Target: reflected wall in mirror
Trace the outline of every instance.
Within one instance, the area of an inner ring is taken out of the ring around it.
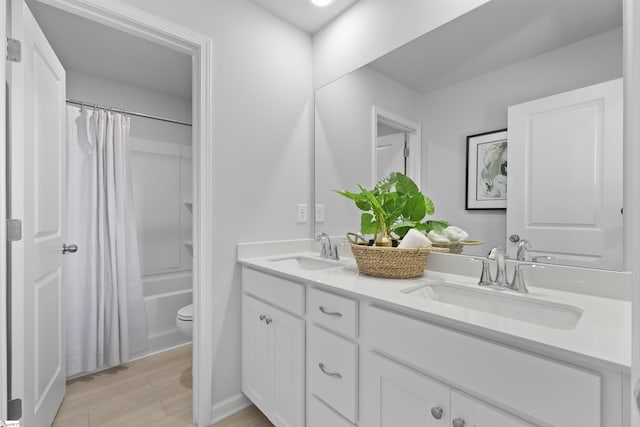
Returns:
[[[622,1],[602,0],[494,0],[316,91],[315,178],[315,203],[325,205],[325,222],[316,224],[316,230],[338,235],[359,229],[359,216],[349,201],[333,193],[331,189],[356,189],[358,182],[369,187],[372,182],[372,141],[374,130],[372,108],[376,107],[419,124],[422,130],[422,144],[420,184],[422,191],[434,201],[436,212],[432,219],[444,219],[468,231],[471,239],[484,240],[485,246],[465,248],[464,254],[485,255],[490,247],[507,245],[506,222],[510,211],[465,211],[466,136],[507,127],[507,113],[510,106],[622,77]],[[550,174],[562,175],[562,171],[549,170]],[[531,251],[535,250],[536,242],[531,240]]]

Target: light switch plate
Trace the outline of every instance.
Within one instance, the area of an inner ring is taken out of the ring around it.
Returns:
[[[307,223],[308,221],[308,211],[307,204],[298,204],[297,207],[297,222],[300,223]]]
[[[315,221],[316,223],[320,223],[324,222],[325,218],[325,205],[321,204],[316,204],[315,207]]]

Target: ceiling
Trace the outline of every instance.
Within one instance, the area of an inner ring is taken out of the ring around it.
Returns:
[[[64,67],[164,93],[191,99],[191,57],[187,55],[154,43],[130,35],[106,26],[43,4],[34,0],[27,0],[28,5]]]
[[[521,61],[527,58],[547,52],[622,25],[622,0],[493,0],[369,64],[373,68],[419,93],[426,93]]]
[[[313,5],[307,0],[250,0],[250,1],[286,21],[310,34],[314,34],[352,5],[359,0],[336,0],[328,6],[324,7],[318,7]]]

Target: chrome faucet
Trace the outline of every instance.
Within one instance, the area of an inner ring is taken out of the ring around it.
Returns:
[[[322,243],[320,255],[321,258],[336,260],[340,260],[339,256],[337,246],[333,245],[330,238],[327,234],[323,232],[314,239]],[[321,241],[326,238],[326,242]]]
[[[525,268],[535,268],[542,269],[545,267],[535,264],[520,264],[515,266],[513,279],[511,283],[506,285],[507,288],[516,291],[520,293],[527,293],[529,292],[526,286],[525,278],[522,269]]]
[[[495,247],[490,250],[487,256],[488,259],[495,259],[497,264],[496,274],[495,279],[491,280],[493,285],[499,287],[505,287],[507,284],[506,278],[505,255],[504,249],[500,247]]]
[[[491,276],[489,262],[486,258],[468,257],[467,256],[466,260],[472,262],[482,262],[482,269],[480,278],[478,284],[480,286],[492,286],[493,282]]]
[[[529,241],[525,239],[522,239],[518,242],[517,249],[516,259],[520,261],[525,261],[526,259],[527,250],[530,249],[531,245]]]

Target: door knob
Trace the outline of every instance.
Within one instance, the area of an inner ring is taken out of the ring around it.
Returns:
[[[514,243],[516,243],[520,241],[520,236],[516,234],[512,234],[511,236],[510,234],[509,240]]]
[[[70,253],[74,253],[78,251],[78,246],[75,244],[71,244],[67,245],[65,242],[62,246],[62,253],[65,254],[68,252]]]
[[[452,421],[452,426],[455,427],[465,427],[465,420],[462,418],[457,418]]]

